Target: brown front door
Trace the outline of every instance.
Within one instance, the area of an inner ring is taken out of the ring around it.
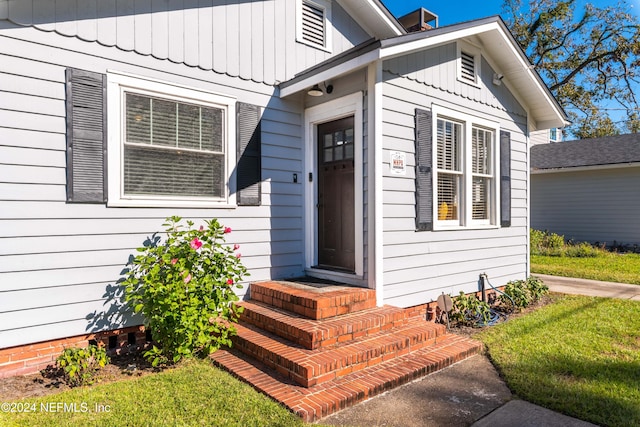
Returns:
[[[353,116],[318,125],[318,243],[318,267],[355,272],[355,229],[354,206],[354,120]]]

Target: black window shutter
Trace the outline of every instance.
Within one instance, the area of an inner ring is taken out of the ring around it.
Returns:
[[[430,110],[415,109],[415,138],[416,168],[415,172],[416,178],[416,227],[418,231],[426,231],[433,230],[433,184],[432,161],[432,114]]]
[[[509,227],[511,223],[511,143],[510,132],[504,131],[500,131],[500,165],[501,177],[500,181],[501,227]]]
[[[261,203],[261,122],[260,120],[261,110],[259,106],[238,102],[237,107],[237,168],[236,172],[237,184],[236,203],[241,206],[259,206]]]
[[[75,69],[69,67],[66,71],[66,124],[67,202],[84,203],[103,203],[107,202],[106,176],[106,75]]]

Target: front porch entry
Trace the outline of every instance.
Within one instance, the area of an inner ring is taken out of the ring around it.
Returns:
[[[355,273],[355,236],[354,195],[354,116],[319,124],[317,128],[318,170],[318,267],[353,273]]]
[[[357,92],[310,107],[305,110],[305,167],[308,177],[305,189],[305,268],[308,275],[357,286],[366,286],[364,271],[364,231],[363,152],[364,148],[363,135],[363,92]]]

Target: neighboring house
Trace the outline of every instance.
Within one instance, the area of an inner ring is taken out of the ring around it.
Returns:
[[[495,286],[528,276],[528,208],[529,132],[566,125],[566,117],[498,16],[409,34],[378,0],[166,1],[0,0],[0,375],[34,370],[52,359],[43,349],[51,343],[75,343],[93,332],[117,330],[132,334],[141,319],[121,316],[109,297],[130,255],[173,214],[199,221],[214,217],[233,229],[227,243],[238,243],[252,281],[314,276],[374,289],[379,303],[407,307],[430,302],[442,293],[477,292],[479,275],[486,272]]]
[[[532,132],[530,136],[530,140],[531,146],[553,142],[563,142],[564,133],[563,129],[559,128],[553,128],[551,129],[544,129],[546,130]]]
[[[630,134],[534,146],[531,150],[531,225],[535,229],[548,230],[574,240],[611,244],[640,244],[640,134]]]

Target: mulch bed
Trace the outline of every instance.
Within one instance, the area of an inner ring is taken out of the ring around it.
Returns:
[[[56,370],[52,365],[38,373],[0,379],[0,395],[4,401],[9,401],[32,397],[38,397],[58,393],[70,389]],[[101,384],[143,376],[160,371],[153,367],[142,357],[141,353],[130,353],[112,356],[110,363],[98,371],[95,377],[93,385]]]

